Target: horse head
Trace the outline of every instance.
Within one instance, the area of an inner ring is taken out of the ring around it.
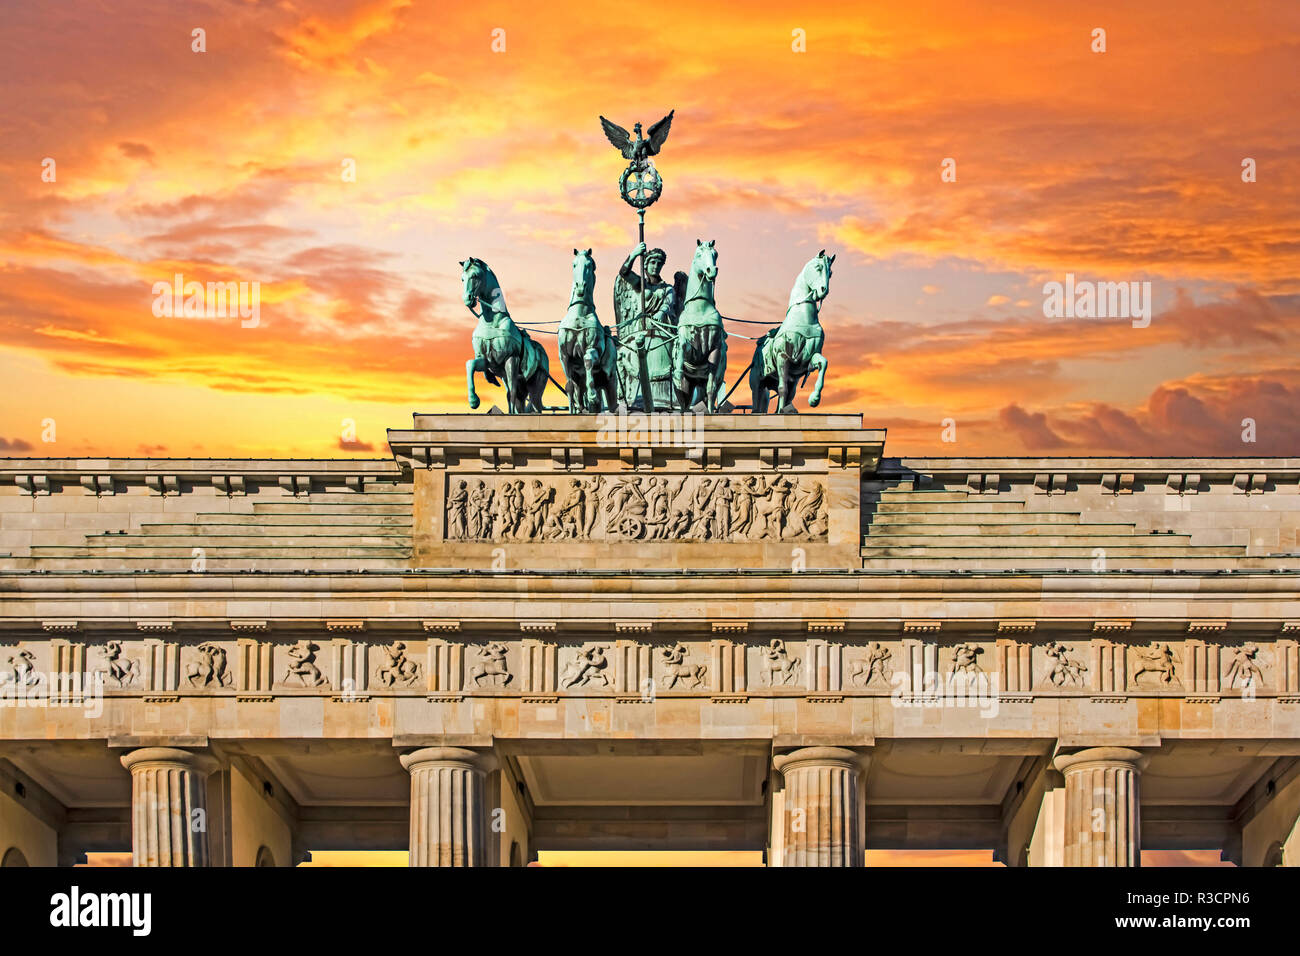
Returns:
[[[717,264],[718,255],[715,244],[716,240],[703,241],[697,239],[697,246],[692,263],[692,271],[700,281],[711,286],[715,282],[718,273]]]
[[[801,275],[804,283],[810,293],[813,301],[820,302],[828,295],[833,262],[835,258],[834,253],[828,257],[824,249],[805,265]]]
[[[575,247],[573,263],[573,283],[570,304],[591,301],[594,295],[596,268],[591,248],[580,251]]]
[[[486,264],[481,260],[470,257],[459,262],[462,268],[462,278],[463,290],[462,299],[467,308],[473,312],[484,290],[485,282]]]

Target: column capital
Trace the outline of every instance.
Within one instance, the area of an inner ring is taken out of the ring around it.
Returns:
[[[812,746],[777,755],[773,759],[773,765],[778,772],[784,774],[790,771],[813,767],[840,767],[846,769],[866,771],[870,765],[871,753],[840,747]]]
[[[1100,767],[1122,767],[1139,772],[1144,771],[1150,760],[1150,756],[1139,751],[1124,747],[1101,746],[1088,748],[1071,753],[1057,755],[1053,762],[1056,769],[1063,773]]]
[[[206,776],[216,770],[220,765],[218,760],[210,754],[168,747],[146,747],[133,750],[122,755],[120,759],[123,766],[128,770],[134,772],[147,769],[181,769],[202,774]]]
[[[120,762],[130,772],[132,795],[132,842],[133,862],[136,867],[181,866],[208,866],[210,852],[207,835],[207,776],[220,765],[211,754],[168,747],[143,747],[124,754]]]
[[[497,759],[491,751],[457,747],[425,747],[400,756],[400,762],[410,772],[411,787],[409,861],[411,866],[484,866],[489,860],[488,846],[493,837],[488,833],[486,796],[489,784],[486,773],[497,766]]]
[[[498,761],[494,753],[487,749],[481,750],[458,747],[426,747],[401,755],[399,759],[403,767],[413,773],[418,770],[442,767],[461,769],[482,772],[489,772],[497,768]]]
[[[861,796],[864,775],[870,756],[855,749],[829,746],[810,746],[774,756],[773,765],[782,776],[782,785],[773,796],[772,843],[773,861],[782,866],[862,866],[865,825]]]
[[[1062,861],[1066,867],[1122,867],[1141,866],[1141,777],[1150,757],[1139,751],[1125,747],[1099,746],[1057,756],[1053,763],[1065,776],[1063,854]]]

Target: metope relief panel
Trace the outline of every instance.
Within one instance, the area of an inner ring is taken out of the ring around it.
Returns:
[[[467,647],[467,662],[468,675],[466,683],[467,689],[475,691],[485,691],[494,689],[515,690],[519,689],[519,682],[516,678],[518,665],[511,660],[511,648],[505,641],[490,641],[483,644]]]
[[[27,644],[23,643],[0,644],[0,698],[24,697],[47,693],[51,683],[48,677],[50,670],[50,646],[44,643]]]
[[[1180,648],[1168,642],[1153,641],[1147,645],[1135,645],[1130,648],[1131,662],[1131,685],[1134,690],[1183,690],[1182,678],[1186,671],[1186,653],[1191,649],[1186,646]],[[1195,651],[1193,651],[1193,668],[1196,664]],[[1206,649],[1204,644],[1199,645],[1201,652]]]
[[[708,647],[701,648],[694,644],[689,645],[679,642],[655,648],[656,679],[658,688],[665,691],[700,691],[709,689],[708,678],[710,652]]]
[[[846,661],[849,687],[864,690],[886,691],[903,682],[895,680],[895,666],[899,659],[896,653],[902,650],[901,645],[891,645],[875,641],[871,641],[864,645],[845,648]]]
[[[1240,645],[1220,647],[1221,665],[1223,669],[1221,688],[1224,692],[1236,692],[1245,697],[1254,697],[1265,691],[1266,686],[1265,673],[1275,667],[1275,653],[1252,642],[1247,642]],[[1276,651],[1280,653],[1284,649],[1279,646]]]
[[[557,688],[562,691],[586,689],[609,689],[613,688],[614,668],[611,662],[610,652],[613,642],[590,642],[578,647],[559,647],[560,670]]]
[[[676,477],[639,475],[572,477],[451,476],[448,482],[445,522],[447,540],[541,542],[565,540],[639,541],[825,541],[828,528],[826,486],[824,478],[783,474],[772,476],[689,475]]]
[[[1035,687],[1040,690],[1058,689],[1062,691],[1091,692],[1090,671],[1091,643],[1050,640],[1044,644],[1036,646],[1032,649],[1035,672]]]
[[[391,643],[378,645],[377,661],[374,668],[374,685],[376,689],[385,689],[408,688],[416,686],[424,674],[424,666],[421,662],[422,649],[413,647],[406,641],[397,640]]]
[[[750,670],[756,675],[755,687],[759,689],[765,688],[802,690],[804,685],[805,661],[805,649],[802,642],[773,638],[764,646],[750,646]]]
[[[277,669],[278,685],[288,689],[330,689],[330,680],[325,671],[325,653],[320,643],[309,639],[304,639],[286,646],[274,647],[274,664]]]
[[[238,647],[235,642],[205,641],[194,646],[182,648],[181,657],[183,681],[180,689],[196,691],[216,691],[234,688],[236,680],[235,665]]]

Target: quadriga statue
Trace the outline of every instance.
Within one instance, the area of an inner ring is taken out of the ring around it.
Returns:
[[[484,261],[471,257],[461,261],[464,305],[479,319],[471,337],[475,357],[466,363],[468,402],[472,410],[481,404],[474,386],[474,372],[482,372],[489,383],[495,385],[504,381],[508,413],[543,412],[542,395],[549,377],[549,358],[544,348],[530,338],[511,319],[500,283]],[[477,304],[482,311],[474,311]]]
[[[594,305],[596,269],[591,248],[580,251],[574,248],[573,279],[568,307],[558,329],[558,351],[566,376],[566,389],[570,413],[599,413],[603,410],[613,412],[618,407],[618,380],[616,344],[607,327],[601,324]]]
[[[689,271],[678,322],[673,354],[673,382],[680,410],[689,411],[698,407],[701,412],[715,413],[725,397],[726,388],[727,334],[714,299],[714,293],[718,272],[715,240],[698,241]]]
[[[753,413],[767,413],[770,391],[776,392],[778,414],[794,414],[793,397],[798,387],[814,369],[818,375],[809,402],[811,408],[820,404],[827,362],[823,354],[824,331],[819,321],[820,306],[828,294],[834,256],[821,250],[799,273],[790,294],[789,305],[781,325],[757,341],[750,373]]]

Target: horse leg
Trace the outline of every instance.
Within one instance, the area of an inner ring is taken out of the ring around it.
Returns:
[[[820,403],[823,386],[828,363],[824,356],[819,352],[814,354],[809,366],[815,367],[818,373],[814,389],[809,399],[809,403],[810,407],[817,407]]]
[[[786,414],[792,403],[792,398],[794,390],[794,383],[791,377],[790,361],[787,355],[781,354],[777,356],[776,366],[778,414]]]
[[[566,376],[566,389],[570,414],[577,414],[581,412],[580,395],[582,388],[576,363],[568,353],[560,352]]]
[[[540,367],[532,382],[529,383],[529,400],[531,404],[531,409],[539,414],[544,412],[543,397],[548,380],[548,370]]]
[[[585,394],[584,398],[585,412],[599,412],[600,397],[597,389],[595,377],[598,354],[596,348],[586,348],[583,357],[583,363],[585,379]]]
[[[687,411],[691,411],[699,404],[703,401],[701,388],[699,379],[684,376],[683,408]]]
[[[708,347],[703,349],[706,371],[703,381],[703,395],[701,399],[705,407],[705,412],[711,414],[716,411],[715,398],[717,375],[717,363],[719,359],[718,341],[714,334],[705,333],[708,337]]]
[[[749,383],[751,391],[751,413],[762,414],[767,412],[768,402],[768,394],[763,382],[762,366],[763,362],[763,341],[759,340],[755,347],[754,355],[749,374]]]
[[[712,411],[716,411],[725,400],[727,385],[726,379],[727,359],[725,332],[719,328],[718,333],[718,343],[715,351],[716,361],[709,366],[713,371],[710,394],[708,398]]]
[[[474,379],[474,375],[476,371],[483,371],[485,367],[484,359],[477,357],[467,361],[466,366],[468,403],[471,409],[477,409],[480,404],[480,400],[475,390]]]
[[[559,329],[557,347],[566,380],[565,389],[570,414],[576,414],[579,410],[577,400],[577,387],[575,387],[575,363],[572,362],[571,345],[572,338],[567,329]]]
[[[618,401],[618,387],[619,383],[616,356],[612,342],[607,339],[606,348],[606,359],[604,363],[604,376],[605,410],[611,413],[617,411]]]
[[[507,406],[509,415],[523,412],[523,396],[516,394],[521,357],[512,354],[506,358],[503,364]]]
[[[675,352],[670,382],[673,390],[676,394],[679,410],[684,413],[690,411],[689,394],[690,383],[685,374],[684,361],[684,354],[679,341],[679,345]]]

